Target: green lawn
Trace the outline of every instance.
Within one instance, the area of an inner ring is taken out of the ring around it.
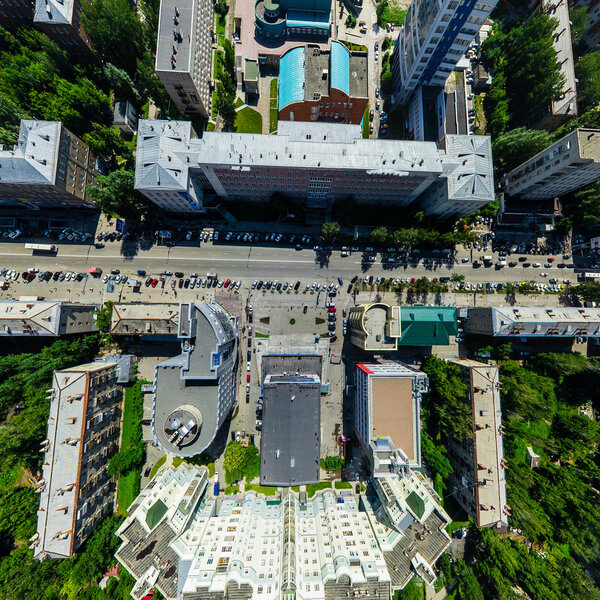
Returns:
[[[258,332],[256,332],[255,335],[256,338],[269,338],[270,336],[269,334],[265,334]]]
[[[249,484],[245,486],[245,490],[248,491],[252,490],[253,491],[264,494],[266,496],[271,496],[277,494],[277,487],[267,486],[263,486],[259,484]]]
[[[127,515],[127,509],[133,502],[139,493],[140,489],[140,473],[133,470],[119,477],[117,499],[118,507],[117,512],[121,515]]]
[[[246,107],[237,112],[235,122],[235,128],[238,133],[255,133],[262,134],[262,117],[259,112],[249,107]]]
[[[224,52],[220,50],[216,50],[214,57],[214,79],[220,79],[221,74],[223,69],[223,64]]]
[[[292,486],[292,490],[295,492],[299,492],[300,490],[300,486]]]
[[[364,139],[368,139],[370,134],[369,107],[368,103],[365,109],[363,116],[362,131]]]
[[[271,80],[270,85],[270,98],[273,99],[277,99],[278,97],[278,80],[279,79],[275,78]]]
[[[235,107],[238,108],[244,105],[246,103],[239,97],[237,97],[235,103]]]
[[[152,469],[149,476],[150,479],[153,479],[156,474],[161,467],[165,464],[166,460],[166,456],[163,456],[158,460],[152,468]]]
[[[335,481],[334,485],[336,489],[352,489],[352,485],[350,482],[344,481]]]
[[[227,495],[235,494],[239,492],[239,486],[237,485],[231,485],[226,488],[224,493]]]
[[[217,35],[221,36],[221,35],[225,36],[225,22],[223,17],[218,13],[216,15],[216,31]]]
[[[278,122],[278,110],[277,99],[270,99],[270,117],[269,132],[272,133],[277,130]]]
[[[216,91],[214,91],[212,95],[212,97],[211,116],[212,120],[216,120],[218,113],[217,107],[218,101],[218,95]]]
[[[206,131],[210,132],[215,130],[215,124],[211,122],[209,122],[206,127]]]
[[[306,485],[306,489],[308,498],[313,497],[317,491],[325,489],[331,489],[331,482],[324,481],[318,483]]]

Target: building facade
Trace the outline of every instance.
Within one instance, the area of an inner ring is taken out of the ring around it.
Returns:
[[[289,38],[295,38],[325,40],[329,37],[331,29],[330,17],[331,9],[331,0],[255,0],[254,8],[255,14],[255,34],[266,41],[279,41]]]
[[[14,31],[23,26],[32,26],[33,18],[35,7],[35,0],[0,0],[0,26],[10,31]]]
[[[109,458],[119,449],[121,403],[122,395],[118,382],[119,370],[118,363],[109,361],[86,364],[54,372],[52,388],[47,391],[50,404],[47,438],[42,442],[43,461],[42,478],[36,483],[36,491],[40,493],[37,532],[31,540],[35,559],[69,558],[89,536],[105,516],[113,512],[116,495],[116,482],[107,472]]]
[[[591,50],[596,49],[600,44],[600,0],[578,0],[574,3],[576,7],[588,7],[588,13],[589,17],[586,29],[583,35],[583,39]]]
[[[164,85],[172,100],[182,114],[208,117],[211,109],[212,75],[214,8],[212,0],[161,0],[160,7],[155,67],[156,74]]]
[[[6,300],[0,302],[0,336],[8,337],[13,336],[51,336],[55,337],[72,334],[88,333],[97,331],[95,320],[95,312],[99,309],[99,305],[82,305],[50,301],[24,301]]]
[[[427,214],[443,216],[467,214],[495,199],[490,139],[482,136],[474,143],[471,136],[448,136],[444,149],[438,149],[434,143],[363,139],[361,126],[326,123],[280,121],[277,135],[270,135],[205,132],[201,140],[196,138],[189,122],[140,120],[136,160],[136,188],[150,200],[167,211],[192,213],[204,211],[204,194],[224,200],[265,203],[276,193],[305,201],[307,208],[324,211],[336,200],[346,200],[350,197],[362,204],[389,205],[398,207],[427,205]]]
[[[95,59],[92,43],[85,31],[81,22],[81,0],[36,0],[34,19],[35,24],[64,50],[71,54],[82,58]]]
[[[393,590],[403,588],[415,574],[431,583],[436,579],[431,567],[451,541],[443,528],[451,521],[439,505],[439,498],[420,473],[382,478],[358,498],[349,491],[320,490],[311,498],[291,490],[282,495],[266,497],[253,491],[215,498],[209,491],[207,468],[182,465],[176,469],[165,466],[140,494],[129,510],[129,516],[116,533],[123,541],[115,556],[137,580],[131,595],[140,600],[154,587],[168,600],[193,600],[198,598],[275,600],[294,597],[300,600],[320,600],[324,598],[362,597],[366,600],[391,600]],[[143,548],[153,548],[154,552],[144,552]]]
[[[600,129],[577,129],[514,169],[504,176],[502,182],[504,190],[507,195],[529,200],[545,200],[564,195],[592,183],[600,178]]]
[[[413,0],[407,12],[406,17],[395,44],[392,60],[392,69],[394,78],[393,103],[403,105],[407,104],[413,93],[419,86],[430,85],[443,87],[446,80],[496,5],[497,0],[480,1],[476,0],[436,0],[432,2],[425,0]]]
[[[368,102],[368,90],[367,53],[350,52],[343,43],[332,41],[330,50],[322,50],[317,46],[302,46],[290,49],[281,57],[278,82],[279,90],[278,99],[279,121],[310,121],[327,120],[335,122],[360,125]]]
[[[600,309],[592,308],[558,307],[480,307],[469,309],[466,329],[470,333],[498,337],[541,338],[572,338],[576,337],[591,338],[600,338]]]
[[[199,454],[208,448],[222,424],[230,414],[235,404],[236,392],[235,370],[237,345],[237,323],[235,318],[229,315],[220,304],[213,302],[209,304],[191,303],[180,303],[177,336],[181,339],[182,354],[155,365],[154,390],[152,410],[152,431],[156,444],[166,452],[183,458]]]
[[[368,457],[374,475],[387,473],[401,465],[421,467],[420,430],[420,418],[421,396],[428,390],[428,379],[426,374],[398,361],[387,361],[377,363],[357,364],[355,370],[354,409],[354,428],[363,450]]]
[[[459,367],[461,376],[467,387],[467,394],[464,400],[471,408],[473,424],[473,435],[460,442],[450,437],[448,441],[448,456],[453,466],[450,486],[455,498],[475,520],[478,527],[507,527],[509,510],[506,500],[505,460],[503,454],[500,390],[499,371],[498,366],[465,359],[449,359],[449,362]]]
[[[0,150],[0,206],[18,206],[36,210],[43,207],[93,207],[85,188],[89,185],[93,185],[98,174],[96,160],[86,144],[66,129],[60,122],[46,121],[22,120],[17,145],[11,150]]]

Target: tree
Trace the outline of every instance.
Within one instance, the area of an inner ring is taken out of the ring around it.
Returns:
[[[578,296],[582,300],[592,302],[600,302],[600,282],[596,281],[590,281],[588,282],[583,282],[576,286],[571,288],[571,292]]]
[[[544,149],[550,145],[553,141],[552,135],[546,130],[533,130],[521,127],[509,131],[500,135],[493,143],[493,154],[496,167],[500,173],[506,173]]]
[[[578,80],[578,101],[580,112],[586,111],[597,106],[600,101],[600,50],[583,55],[576,64],[576,76]]]
[[[92,130],[82,136],[82,140],[88,145],[95,156],[101,158],[115,167],[118,155],[123,158],[133,167],[133,144],[124,140],[116,126],[109,126],[92,122]]]
[[[571,33],[572,43],[575,48],[578,45],[588,25],[589,19],[589,9],[586,5],[581,7],[572,9],[569,10],[569,19],[571,23]]]
[[[225,17],[229,9],[228,5],[227,0],[215,0],[214,6],[215,10],[215,12],[221,16],[221,17]]]
[[[355,17],[350,13],[349,13],[346,19],[345,23],[346,27],[351,28],[355,28],[357,23],[357,21]]]
[[[107,63],[104,67],[103,72],[111,88],[115,93],[118,99],[128,99],[134,101],[139,100],[140,95],[133,81],[129,75],[125,70],[121,69],[110,63]]]
[[[126,474],[130,471],[140,469],[144,463],[144,447],[141,443],[120,451],[112,456],[109,461],[108,474],[111,476]]]
[[[465,280],[465,276],[462,274],[457,273],[453,273],[450,279],[453,282],[461,282]]]
[[[323,238],[329,241],[333,240],[340,232],[340,227],[339,223],[335,222],[327,222],[322,224],[321,230],[321,234]]]
[[[371,231],[370,234],[371,239],[376,243],[384,243],[388,237],[388,231],[386,227],[382,226]]]
[[[107,301],[104,305],[96,314],[96,325],[101,332],[106,332],[110,329],[112,313],[112,309],[113,305],[112,301]]]
[[[234,96],[227,91],[220,80],[217,84],[217,110],[223,120],[225,130],[231,130],[234,126],[236,116],[235,101]]]
[[[382,43],[382,51],[384,52],[391,48],[393,44],[393,41],[391,37],[387,36],[386,35]]]
[[[498,69],[489,90],[484,99],[484,108],[487,118],[487,128],[493,139],[504,133],[508,125],[510,119],[509,106],[510,102],[506,92],[506,80],[502,71]]]
[[[140,206],[142,205],[143,199],[139,193],[134,189],[135,175],[133,171],[119,170],[111,173],[107,176],[97,176],[95,185],[86,187],[86,190],[91,200],[102,210],[106,212],[119,214],[121,216],[137,216]]]
[[[388,8],[388,0],[382,0],[376,4],[376,10],[377,22],[380,27],[385,27],[386,23],[384,14]]]

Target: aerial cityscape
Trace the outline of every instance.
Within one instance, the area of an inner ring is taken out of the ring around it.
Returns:
[[[0,600],[600,600],[600,0],[0,0],[0,491]]]

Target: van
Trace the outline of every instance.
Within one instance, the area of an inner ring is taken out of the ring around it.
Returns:
[[[217,279],[217,274],[215,273],[207,273],[206,275],[207,279]]]
[[[488,262],[492,261],[492,256],[486,255],[480,257],[483,262]]]

